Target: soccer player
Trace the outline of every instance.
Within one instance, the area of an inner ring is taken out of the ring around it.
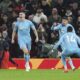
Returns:
[[[59,40],[66,32],[67,34],[67,29],[70,25],[72,28],[72,32],[76,33],[75,32],[75,31],[72,25],[68,23],[68,18],[67,17],[63,17],[62,19],[62,23],[57,25],[58,26],[53,26],[52,25],[51,30],[58,31],[59,33]],[[75,69],[75,68],[70,57],[68,57],[69,61],[68,62],[73,70]],[[61,45],[61,49],[63,50],[64,46],[65,45]]]
[[[58,48],[59,45],[63,45],[64,46],[62,52],[61,57],[64,67],[64,71],[68,71],[66,64],[66,57],[71,56],[69,55],[77,54],[80,58],[80,49],[78,45],[80,45],[80,39],[76,34],[72,32],[72,27],[68,27],[67,30],[68,32],[63,35],[58,42],[54,47],[54,48]]]
[[[31,48],[31,42],[30,29],[32,29],[36,37],[35,42],[38,42],[38,35],[36,30],[35,27],[32,22],[26,19],[25,16],[26,16],[24,12],[21,12],[20,11],[19,16],[16,22],[15,23],[15,24],[12,35],[12,43],[14,43],[14,38],[16,34],[17,31],[18,35],[18,43],[20,47],[20,48],[24,53],[24,57],[26,61],[25,67],[27,72],[28,71],[30,70],[29,60],[30,62],[30,53],[29,55]]]
[[[74,34],[75,32],[75,31],[72,25],[68,23],[68,18],[67,17],[63,17],[62,19],[62,23],[57,25],[55,25],[53,24],[51,28],[51,30],[58,31],[59,33],[59,38],[61,38],[67,31],[67,29],[70,25],[72,27]]]

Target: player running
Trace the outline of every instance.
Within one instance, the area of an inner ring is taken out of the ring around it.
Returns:
[[[12,39],[12,43],[14,43],[14,38],[16,34],[17,31],[18,37],[18,43],[20,47],[20,48],[24,53],[25,54],[24,57],[26,61],[25,68],[26,66],[26,71],[29,71],[30,69],[29,60],[30,62],[30,53],[29,55],[31,48],[31,42],[30,29],[32,29],[36,37],[35,43],[36,42],[38,42],[38,35],[34,25],[32,22],[26,19],[25,18],[25,13],[24,12],[20,12],[19,15],[19,17],[15,23],[14,29],[13,30]]]
[[[58,26],[54,26],[54,24],[51,28],[51,30],[58,31],[59,33],[59,40],[66,32],[67,34],[67,29],[70,25],[72,28],[72,32],[75,33],[75,31],[72,25],[68,23],[68,21],[67,17],[63,17],[62,19],[62,23],[57,25]],[[73,70],[75,69],[75,68],[70,57],[67,58],[69,59],[68,62]],[[61,49],[63,50],[64,46],[65,45],[61,45]],[[62,51],[59,51],[59,55],[60,53]],[[66,72],[66,71],[65,70],[65,72]]]
[[[75,34],[75,31],[72,25],[68,23],[68,18],[67,17],[63,17],[62,19],[62,23],[57,25],[52,25],[51,30],[58,31],[59,33],[59,38],[60,38],[67,32],[67,28],[70,26],[71,26],[73,30],[72,30]]]
[[[72,27],[68,27],[67,29],[67,33],[66,33],[62,36],[58,42],[54,47],[54,48],[58,48],[59,45],[63,45],[63,49],[61,55],[62,62],[64,66],[64,71],[68,71],[66,63],[66,57],[71,56],[69,55],[77,54],[80,58],[80,49],[78,45],[80,45],[80,39],[76,34],[72,32]]]

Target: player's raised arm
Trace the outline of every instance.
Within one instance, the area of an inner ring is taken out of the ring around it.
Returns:
[[[60,25],[62,24],[58,24],[58,25],[55,23],[54,23],[51,28],[51,30],[54,30],[55,31],[60,29]]]

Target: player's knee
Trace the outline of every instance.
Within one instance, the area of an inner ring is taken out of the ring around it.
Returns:
[[[25,54],[29,54],[29,51],[26,49],[22,49],[24,53]]]

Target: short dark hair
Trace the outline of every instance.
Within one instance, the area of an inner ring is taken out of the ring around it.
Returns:
[[[72,32],[73,30],[71,26],[70,25],[67,29],[67,32]]]
[[[68,20],[68,18],[69,17],[66,16],[62,17],[62,19]]]

